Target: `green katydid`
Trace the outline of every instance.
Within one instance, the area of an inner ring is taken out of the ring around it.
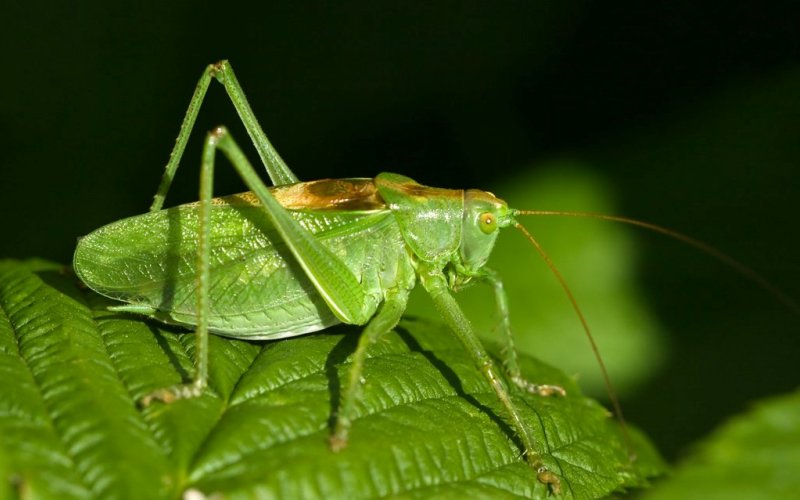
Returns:
[[[142,404],[198,396],[206,387],[208,375],[208,332],[238,339],[279,339],[317,331],[337,323],[366,325],[356,348],[330,440],[334,452],[346,445],[362,382],[362,371],[367,347],[397,324],[404,312],[409,292],[419,280],[495,392],[524,448],[525,459],[536,471],[539,480],[558,492],[560,479],[546,469],[526,423],[522,419],[495,364],[485,350],[450,292],[478,281],[493,285],[506,346],[504,364],[509,380],[529,392],[542,395],[565,394],[561,387],[531,383],[522,378],[513,347],[506,298],[500,276],[485,266],[501,228],[515,226],[525,233],[559,278],[588,333],[586,323],[560,275],[533,238],[514,219],[519,214],[554,214],[514,210],[490,193],[477,190],[451,190],[427,187],[399,174],[383,173],[372,179],[347,179],[300,182],[279,156],[257,122],[228,61],[209,65],[198,83],[149,213],[112,223],[81,239],[74,255],[74,270],[83,282],[101,294],[125,302],[113,310],[136,313],[167,323],[194,327],[196,335],[196,372],[191,383],[156,390],[142,400]],[[225,128],[219,127],[208,133],[203,150],[199,202],[166,209],[162,207],[211,79],[223,83],[275,187],[267,188]],[[226,155],[251,192],[213,199],[212,179],[217,148]],[[661,231],[698,246],[696,242],[659,227],[620,218],[600,216]]]
[[[372,179],[325,180],[300,183],[273,148],[255,118],[229,63],[223,61],[209,66],[198,83],[151,209],[147,214],[112,223],[81,239],[75,252],[74,269],[82,281],[101,294],[126,302],[114,310],[138,313],[161,321],[195,328],[197,347],[196,373],[191,383],[158,390],[142,399],[146,403],[198,396],[207,385],[208,332],[240,339],[280,339],[320,330],[337,323],[366,325],[356,349],[330,441],[334,451],[345,446],[361,384],[366,347],[397,324],[404,311],[409,293],[418,278],[500,399],[523,445],[527,462],[537,470],[538,478],[558,491],[559,479],[545,468],[534,443],[498,371],[449,290],[482,280],[493,284],[501,311],[505,311],[505,296],[499,276],[484,267],[500,228],[515,224],[514,211],[494,195],[479,190],[451,190],[425,187],[402,175],[383,173]],[[225,128],[219,127],[208,134],[203,150],[199,202],[165,210],[161,209],[207,89],[213,77],[223,84],[253,141],[275,187],[267,188]],[[227,156],[251,192],[212,200],[212,178],[217,148]],[[528,383],[520,374],[512,349],[507,349],[509,378],[530,392],[546,395],[565,392],[560,387]]]

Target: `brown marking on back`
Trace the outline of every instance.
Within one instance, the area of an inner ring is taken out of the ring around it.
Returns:
[[[345,210],[368,211],[385,209],[386,205],[376,189],[372,179],[325,179],[279,186],[270,188],[271,193],[281,205],[290,210]],[[213,203],[237,205],[261,205],[253,192],[246,192],[217,199]]]
[[[470,196],[473,200],[479,200],[484,201],[497,206],[507,206],[506,202],[490,192],[476,189],[469,189],[468,192]]]
[[[418,199],[422,200],[430,198],[454,198],[459,199],[463,197],[464,190],[431,187],[419,184],[414,181],[401,183],[397,182],[390,182],[384,181],[386,186]]]
[[[405,184],[399,186],[402,191],[411,196],[420,197],[426,195],[429,189],[425,186],[418,184]]]

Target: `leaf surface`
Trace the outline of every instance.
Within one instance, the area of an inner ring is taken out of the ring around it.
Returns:
[[[800,468],[800,391],[760,402],[750,411],[731,419],[697,447],[694,453],[679,466],[674,476],[655,489],[647,498],[657,500],[682,499],[771,499],[796,497],[800,489],[800,476],[796,473]]]
[[[408,319],[369,350],[364,374],[365,385],[347,449],[334,455],[326,444],[332,417],[360,330],[341,326],[318,334],[271,342],[250,342],[210,337],[210,388],[202,397],[139,409],[135,402],[152,390],[180,382],[192,375],[193,334],[106,310],[111,302],[81,287],[63,268],[49,263],[0,261],[0,418],[0,468],[6,489],[39,498],[178,498],[191,491],[230,497],[328,498],[423,497],[438,496],[545,497],[548,493],[521,457],[518,443],[491,389],[453,335],[438,323]],[[595,498],[628,487],[640,486],[663,470],[663,463],[644,437],[633,431],[639,460],[630,463],[618,426],[603,407],[582,395],[574,382],[556,369],[524,357],[523,370],[532,381],[562,385],[569,392],[566,398],[543,398],[512,391],[549,469],[561,477],[564,497]]]

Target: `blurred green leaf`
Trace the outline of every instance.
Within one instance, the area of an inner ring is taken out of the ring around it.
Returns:
[[[211,388],[200,398],[138,409],[134,401],[152,390],[178,382],[192,372],[193,335],[106,310],[109,301],[79,287],[60,266],[38,261],[0,263],[0,440],[1,488],[32,498],[177,498],[190,490],[229,497],[327,498],[418,497],[441,496],[544,497],[548,493],[524,460],[494,394],[452,334],[439,324],[409,319],[370,350],[365,370],[365,390],[347,449],[336,455],[326,445],[331,413],[359,331],[349,326],[276,342],[246,342],[211,336]],[[582,396],[573,381],[555,369],[525,357],[522,368],[531,379],[565,386],[567,398],[539,398],[516,392],[512,394],[530,424],[547,466],[561,477],[565,497],[597,498],[626,487],[641,486],[664,469],[660,458],[644,437],[633,431],[638,460],[631,465],[617,423],[595,402]]]
[[[733,418],[698,447],[695,453],[680,465],[674,476],[654,490],[647,498],[656,500],[679,499],[764,499],[795,498],[800,490],[800,476],[796,473],[800,468],[800,391],[758,403],[754,409],[747,413]]]
[[[528,216],[519,218],[548,253],[567,281],[588,321],[615,386],[622,392],[631,390],[660,368],[667,354],[663,334],[644,301],[636,283],[637,254],[629,230],[621,225],[591,219]],[[501,235],[489,263],[503,277],[509,296],[511,319],[517,346],[521,351],[579,375],[582,388],[591,394],[607,394],[601,374],[578,318],[559,283],[533,247],[511,228]],[[514,208],[523,209],[571,210],[613,213],[612,193],[601,177],[576,162],[561,161],[536,167],[491,188]],[[491,289],[476,286],[459,295],[458,299],[466,311],[479,311],[470,318],[484,338],[491,338],[498,321]],[[418,292],[409,312],[433,319],[436,313],[429,300]]]

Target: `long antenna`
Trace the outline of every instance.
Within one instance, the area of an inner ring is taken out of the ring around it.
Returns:
[[[524,215],[551,216],[584,217],[623,223],[644,228],[670,237],[693,247],[719,260],[753,283],[761,287],[794,313],[800,315],[800,305],[756,271],[723,252],[712,246],[682,233],[654,224],[625,217],[609,215],[591,212],[540,210],[515,210],[515,214]]]
[[[596,343],[585,318],[571,290],[560,272],[548,255],[534,237],[528,232],[526,228],[519,223],[515,221],[514,226],[523,233],[536,249],[559,282],[572,305],[583,327],[603,376],[604,381],[615,413],[622,429],[625,443],[629,453],[629,458],[633,461],[636,457],[632,442],[618,398]]]

